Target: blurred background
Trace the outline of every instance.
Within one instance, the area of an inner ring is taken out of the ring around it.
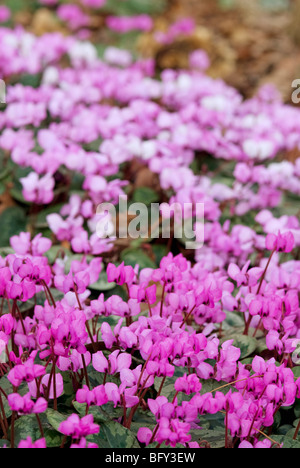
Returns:
[[[261,85],[271,82],[278,88],[285,102],[291,103],[291,87],[293,80],[300,78],[300,0],[108,0],[101,9],[89,8],[84,2],[77,0],[6,0],[0,4],[8,6],[13,14],[8,22],[21,25],[38,36],[47,32],[60,31],[66,34],[71,33],[94,42],[100,52],[108,45],[113,45],[130,50],[146,58],[155,58],[157,69],[172,68],[184,68],[188,66],[188,56],[194,49],[204,49],[209,55],[211,62],[208,74],[215,78],[221,78],[239,90],[244,97],[251,97]],[[120,34],[107,28],[106,18],[110,15],[140,15],[149,14],[153,20],[154,28],[149,31],[133,30]],[[90,19],[76,28],[56,13],[63,4],[77,4],[81,9],[83,16]],[[174,25],[183,22],[171,39],[166,37]]]

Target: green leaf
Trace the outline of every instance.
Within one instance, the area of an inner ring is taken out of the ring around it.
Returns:
[[[166,245],[156,244],[151,244],[151,247],[153,252],[155,256],[157,266],[159,266],[162,259],[162,258],[166,256],[168,252],[167,246]]]
[[[13,393],[13,388],[11,384],[8,380],[6,376],[0,379],[0,388],[2,388],[5,392],[8,395],[12,393]],[[6,398],[3,397],[3,394],[2,396],[2,400],[6,417],[9,418],[12,414],[12,412],[10,407]]]
[[[224,421],[225,419],[225,415],[220,412],[215,414],[211,414],[201,415],[200,421],[202,429],[212,430],[223,431],[224,434],[225,429],[225,425]]]
[[[292,371],[294,375],[294,376],[297,380],[300,376],[300,366],[297,366],[293,368]]]
[[[68,417],[68,415],[66,415],[62,414],[57,411],[50,408],[48,408],[45,414],[48,422],[51,426],[54,429],[58,432],[60,432],[59,429],[60,424],[65,421]]]
[[[70,251],[71,250],[66,249],[59,245],[53,245],[45,254],[46,258],[47,257],[50,264],[53,265],[53,264],[57,258],[62,258],[60,257],[65,256],[72,255]]]
[[[162,389],[160,393],[161,396],[165,396],[167,398],[171,401],[175,395],[176,391],[174,386],[177,379],[177,377],[169,377],[167,378],[166,378]],[[156,391],[158,392],[161,386],[161,384],[163,380],[163,378],[158,378],[158,376],[155,380],[154,385]]]
[[[0,224],[1,228],[0,233],[0,247],[5,247],[9,246],[9,241],[12,236],[17,235],[21,232],[26,230],[26,225],[27,219],[24,210],[17,206],[13,206],[6,209],[0,214]]]
[[[155,418],[153,414],[149,411],[145,411],[140,409],[138,409],[134,416],[134,420],[131,425],[131,429],[136,435],[141,426],[142,427],[146,427],[152,429],[150,430],[154,429],[157,423]],[[157,442],[156,445],[157,447]]]
[[[10,441],[4,439],[0,439],[0,448],[9,448],[10,446]]]
[[[286,435],[289,431],[293,429],[293,426],[292,426],[288,424],[284,425],[283,425],[278,428],[276,432],[277,432],[277,435],[282,435],[286,436]]]
[[[235,337],[233,345],[237,347],[241,350],[241,355],[240,359],[246,358],[247,357],[253,354],[256,349],[258,344],[256,339],[245,335],[239,335]]]
[[[107,417],[101,409],[102,408],[94,406],[89,408],[89,410],[88,414],[92,414],[94,418],[94,422],[99,424],[106,423],[108,421]],[[77,401],[73,401],[73,406],[80,415],[83,418],[86,414],[86,404],[84,403],[78,403]]]
[[[35,414],[22,416],[15,423],[14,435],[15,433],[15,446],[17,447],[22,440],[26,440],[30,436],[33,442],[41,438],[41,435],[38,423]],[[49,448],[55,448],[60,446],[63,438],[56,430],[54,430],[48,422],[46,417],[43,413],[40,417],[43,428],[47,446]]]
[[[153,203],[159,202],[159,195],[153,189],[146,187],[140,187],[135,190],[133,194],[133,201],[139,203],[143,203],[147,206],[149,206]]]
[[[200,430],[193,430],[189,433],[192,435],[192,440],[199,443],[199,442],[204,441],[208,442],[211,448],[218,449],[224,448],[225,446],[225,431],[223,430],[216,430],[202,429],[204,430],[198,429]]]
[[[93,414],[94,420],[97,424],[101,424],[121,418],[123,415],[123,408],[114,408],[113,404],[110,403],[100,407],[94,406],[90,407],[88,414]],[[86,404],[81,404],[75,401],[74,400],[73,405],[76,410],[80,415],[82,417],[86,415]]]
[[[109,291],[115,288],[116,287],[116,283],[112,282],[108,282],[107,277],[107,275],[105,271],[104,271],[100,273],[100,275],[98,281],[90,286],[89,285],[89,289],[102,292],[107,291]]]
[[[297,399],[295,404],[294,406],[294,410],[295,416],[296,418],[300,418],[300,400],[298,399]]]
[[[100,430],[99,434],[87,437],[87,440],[98,444],[100,448],[108,448],[119,449],[123,448],[125,449],[140,448],[140,447],[135,435],[128,429],[124,427],[119,423],[114,421],[110,421],[110,422],[102,424]]]
[[[6,185],[2,182],[0,182],[0,195],[3,195],[5,193],[6,189]]]
[[[274,435],[273,434],[272,439],[280,444],[283,444],[283,448],[286,449],[291,449],[289,448],[297,449],[295,448],[299,449],[300,447],[300,440],[293,440],[293,438],[286,435]]]
[[[241,350],[241,354],[240,359],[243,359],[253,354],[253,352],[257,349],[258,345],[258,341],[254,338],[246,335],[238,334],[233,333],[233,334],[229,333],[226,337],[221,340],[221,344],[222,343],[229,340],[234,340],[233,345]]]
[[[14,249],[13,249],[10,247],[2,247],[4,248],[0,248],[0,256],[2,257],[6,257],[7,255],[14,254]]]
[[[29,86],[32,88],[38,88],[40,85],[41,79],[41,75],[39,74],[34,75],[28,74],[24,74],[19,78],[18,83],[19,83],[25,86]]]
[[[141,249],[126,249],[122,252],[121,256],[121,260],[125,262],[125,264],[134,267],[138,264],[141,270],[145,268],[151,268],[155,269],[156,265],[154,261],[150,259],[150,257]]]
[[[64,206],[63,203],[62,203],[54,205],[48,206],[38,213],[35,224],[36,229],[37,228],[43,228],[48,227],[47,216],[53,213],[59,213],[62,207]]]
[[[226,318],[224,322],[223,323],[223,328],[225,329],[240,328],[244,326],[244,320],[241,314],[240,314],[233,312],[226,312]]]
[[[119,296],[125,301],[127,301],[128,297],[128,295],[125,289],[121,286],[117,285],[112,289],[104,291],[104,295],[105,301],[110,297],[115,295]],[[110,323],[110,319],[113,319],[113,316],[105,318],[105,322],[106,321]]]

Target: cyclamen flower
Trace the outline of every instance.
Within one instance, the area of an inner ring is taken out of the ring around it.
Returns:
[[[270,440],[266,439],[264,441],[256,442],[253,446],[250,442],[244,441],[239,445],[239,449],[268,449],[272,448],[272,443]]]
[[[23,440],[19,443],[18,448],[21,449],[46,449],[46,439],[44,438],[38,440],[34,442],[32,440],[30,436],[25,440]]]
[[[51,240],[46,238],[42,238],[42,234],[39,234],[32,239],[29,232],[22,232],[18,235],[14,236],[10,238],[10,243],[15,252],[20,255],[32,254],[34,256],[41,256],[51,248],[52,244]]]
[[[43,398],[38,398],[36,402],[32,402],[30,393],[29,393],[22,397],[22,396],[16,393],[11,393],[13,394],[8,395],[8,402],[12,410],[16,412],[21,415],[30,414],[37,414],[45,412],[47,409],[48,405],[47,401]]]
[[[137,434],[138,441],[148,446],[152,438],[153,434],[151,430],[150,429],[145,427],[140,427]]]
[[[191,428],[190,424],[182,422],[178,419],[174,419],[170,420],[167,418],[162,418],[159,422],[159,427],[155,439],[159,444],[165,443],[167,446],[176,447],[177,444],[185,444],[191,441],[191,436],[189,432]]]
[[[109,282],[115,282],[119,285],[128,284],[128,285],[132,284],[133,281],[135,277],[135,273],[132,267],[130,266],[125,266],[123,261],[118,267],[113,264],[110,263],[107,268],[107,277]]]
[[[294,236],[291,232],[287,232],[283,234],[279,232],[277,236],[274,234],[268,234],[267,238],[266,239],[266,248],[271,251],[275,250],[278,252],[290,253],[293,249],[295,245],[295,240]]]
[[[93,415],[87,415],[81,419],[77,414],[72,414],[67,420],[60,423],[58,430],[63,434],[67,436],[71,436],[73,439],[78,440],[89,435],[95,434],[99,434],[100,428],[98,424],[94,424],[94,420]]]
[[[80,403],[85,403],[90,406],[93,405],[100,406],[104,405],[109,401],[104,385],[98,386],[91,390],[85,385],[82,389],[78,390],[76,396],[76,400]]]
[[[14,387],[19,387],[24,381],[28,383],[33,381],[38,378],[45,375],[45,367],[41,365],[34,364],[34,360],[30,358],[25,363],[17,365],[10,371],[7,378],[11,383]]]
[[[61,20],[66,21],[71,28],[72,29],[76,29],[82,27],[88,26],[90,22],[88,15],[84,14],[81,8],[78,6],[74,4],[68,4],[70,5],[65,4],[60,6],[57,11],[57,14]]]
[[[174,386],[176,391],[178,392],[182,392],[188,395],[192,393],[196,393],[201,391],[202,385],[196,375],[192,374],[190,375],[185,374],[184,376],[177,379]]]
[[[156,295],[157,289],[156,285],[151,285],[153,286],[148,287],[141,285],[132,285],[130,289],[130,297],[137,300],[138,302],[143,303],[148,303],[148,301],[150,305],[156,304],[155,303],[157,299]]]
[[[231,278],[237,282],[237,286],[239,287],[242,285],[251,287],[256,286],[263,273],[263,268],[253,268],[248,270],[250,263],[248,261],[241,271],[238,266],[234,264],[230,264],[228,270],[228,274]]]
[[[51,381],[49,394],[48,398],[51,399],[58,398],[62,395],[63,395],[64,389],[63,377],[59,372],[55,377],[55,384],[53,378]],[[48,389],[49,384],[50,374],[46,374],[42,379],[41,384],[41,388],[47,389]],[[41,389],[41,393],[43,393],[43,390]]]
[[[73,444],[69,447],[72,449],[98,449],[99,447],[97,444],[89,442],[87,442],[85,438],[82,438],[78,444]]]
[[[35,282],[29,279],[30,278],[26,278],[20,283],[19,283],[11,281],[7,282],[6,287],[6,292],[7,296],[11,299],[16,299],[25,302],[30,299],[34,297],[36,293],[36,287]]]
[[[107,360],[102,352],[97,352],[99,353],[94,354],[92,360],[94,369],[102,373],[107,373],[112,375],[121,371],[122,370],[130,368],[132,362],[132,358],[130,354],[122,353],[120,355],[120,351],[116,351],[112,352]]]
[[[52,202],[54,197],[53,191],[55,184],[53,177],[49,174],[47,174],[41,178],[35,172],[31,172],[27,177],[19,179],[23,187],[23,195],[25,200],[39,204],[48,204]]]

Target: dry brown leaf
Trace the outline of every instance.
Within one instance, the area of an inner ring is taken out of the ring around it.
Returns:
[[[33,16],[30,28],[31,32],[38,36],[40,36],[46,33],[59,32],[63,34],[67,34],[68,32],[62,25],[55,14],[46,8],[42,8],[37,10]]]
[[[12,198],[8,189],[0,196],[0,214],[6,209],[12,206],[15,206],[16,204],[14,200]]]

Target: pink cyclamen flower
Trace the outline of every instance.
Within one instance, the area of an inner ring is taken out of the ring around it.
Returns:
[[[31,437],[27,437],[27,439],[20,442],[18,446],[19,449],[46,449],[46,442],[45,438],[40,439],[34,442],[32,441]]]
[[[109,282],[115,282],[119,285],[124,285],[125,283],[130,285],[133,281],[135,277],[135,273],[133,268],[130,266],[125,266],[123,261],[118,267],[111,263],[108,265],[107,270],[107,277]]]
[[[73,444],[69,447],[72,449],[98,449],[99,447],[97,444],[89,442],[84,438],[82,438],[79,442],[78,444]]]
[[[233,280],[237,282],[237,286],[239,287],[242,285],[251,287],[256,286],[258,282],[263,273],[263,268],[253,268],[248,271],[250,263],[248,261],[241,271],[238,266],[232,263],[229,266],[228,270],[228,274]]]
[[[85,403],[89,405],[89,406],[93,405],[100,406],[104,405],[109,401],[105,389],[104,385],[101,385],[91,390],[85,385],[84,384],[83,388],[78,390],[76,394],[76,398],[77,402],[81,403]]]
[[[144,427],[139,428],[137,436],[137,437],[139,441],[140,442],[146,445],[148,445],[153,435],[152,431],[148,428]]]
[[[51,248],[52,244],[51,240],[43,237],[41,233],[36,236],[31,241],[31,236],[29,232],[21,232],[21,233],[10,238],[10,243],[16,254],[22,255],[31,254],[34,256],[38,256],[42,255],[46,252]]]
[[[16,412],[21,415],[30,414],[37,414],[45,412],[47,410],[48,404],[44,398],[38,398],[37,402],[32,402],[30,393],[29,393],[22,397],[22,396],[16,393],[11,393],[13,394],[8,395],[8,402],[12,410]]]
[[[115,351],[106,359],[102,351],[100,351],[93,355],[92,361],[94,369],[102,373],[107,373],[112,375],[122,370],[130,368],[132,362],[132,358],[130,354],[124,353],[120,353],[119,351]]]
[[[177,379],[175,383],[175,390],[178,392],[182,392],[188,395],[198,392],[201,390],[202,386],[198,377],[194,374],[189,375],[185,374],[184,376]]]
[[[41,178],[35,172],[31,172],[27,177],[19,179],[23,187],[23,195],[26,201],[27,201],[42,205],[52,203],[54,196],[53,189],[54,191],[55,182],[51,174],[47,174]]]
[[[98,434],[100,429],[99,425],[94,424],[94,420],[93,415],[87,415],[81,419],[77,414],[72,414],[67,420],[63,421],[60,425],[58,431],[67,436],[71,436],[74,439],[78,440],[89,435]]]
[[[8,379],[13,386],[18,387],[24,382],[28,383],[33,381],[38,378],[44,376],[46,371],[44,366],[38,364],[34,364],[33,358],[31,358],[23,364],[19,364],[12,368],[8,375]]]
[[[274,234],[268,234],[268,235],[266,239],[266,247],[267,249],[272,251],[276,250],[278,252],[290,253],[293,249],[295,245],[295,240],[294,236],[292,232],[289,231],[283,234],[279,232],[277,236]]]

